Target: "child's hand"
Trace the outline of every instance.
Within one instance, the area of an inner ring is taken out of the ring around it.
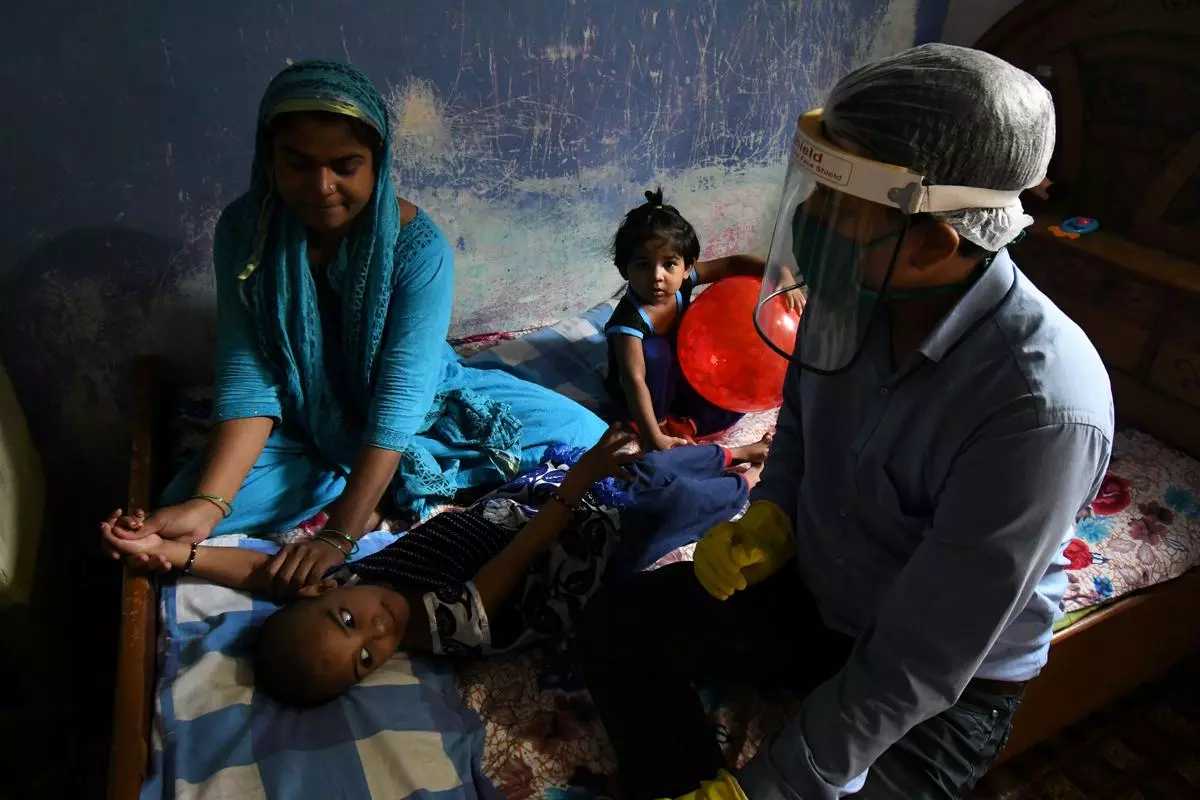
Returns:
[[[660,433],[651,440],[650,446],[644,449],[664,451],[669,450],[682,446],[688,446],[694,443],[683,438],[665,435]]]
[[[687,439],[664,433],[661,425],[657,423],[647,430],[640,431],[639,442],[643,452],[650,452],[673,449],[676,447],[689,445],[694,443]]]
[[[797,286],[785,292],[782,296],[785,307],[788,311],[793,311],[800,314],[803,310],[806,302],[806,298],[801,288]],[[785,265],[780,265],[779,271],[781,285],[795,285],[797,282],[791,270]]]
[[[783,296],[784,303],[787,310],[796,312],[797,314],[802,313],[805,306],[806,300],[805,296],[801,290],[797,288],[786,292]]]
[[[622,452],[633,440],[633,435],[611,427],[598,443],[583,455],[575,466],[569,471],[567,475],[578,475],[589,486],[601,480],[611,477],[626,481],[632,480],[632,476],[623,467],[639,459],[641,454],[626,452]]]
[[[140,567],[159,572],[169,571],[173,565],[159,552],[164,540],[155,533],[142,534],[146,517],[145,512],[139,509],[128,515],[122,515],[121,509],[116,509],[102,525],[103,548],[114,560],[124,558],[127,565],[133,567]]]

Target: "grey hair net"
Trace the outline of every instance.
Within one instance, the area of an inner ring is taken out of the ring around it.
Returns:
[[[1055,142],[1055,115],[1051,95],[1034,77],[987,52],[934,42],[913,48],[849,72],[833,89],[822,116],[825,133],[841,145],[871,159],[906,167],[925,176],[928,185],[953,185],[1004,190],[1021,190],[1037,186],[1045,177]],[[1032,221],[1018,200],[1008,206],[933,213],[933,217],[945,221],[964,238],[991,252],[1008,245]]]

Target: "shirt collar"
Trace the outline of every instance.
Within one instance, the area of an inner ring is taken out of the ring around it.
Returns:
[[[968,334],[979,321],[1002,301],[1011,288],[1016,278],[1015,266],[1005,248],[996,255],[980,277],[927,337],[917,350],[929,360],[939,362],[952,347]]]

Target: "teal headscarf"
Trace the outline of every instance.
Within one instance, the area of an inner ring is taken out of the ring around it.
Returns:
[[[344,461],[356,438],[344,427],[343,412],[328,381],[316,286],[307,261],[307,234],[303,222],[281,205],[274,191],[270,123],[281,113],[321,111],[349,116],[368,124],[383,142],[375,167],[377,174],[372,201],[360,214],[337,259],[329,266],[329,281],[340,288],[342,340],[349,400],[365,412],[380,350],[394,282],[394,253],[401,226],[397,197],[389,173],[392,133],[382,96],[361,71],[349,65],[324,61],[304,61],[285,68],[269,84],[259,108],[255,154],[248,202],[259,215],[250,240],[242,243],[246,263],[239,276],[243,297],[251,309],[261,346],[280,370],[298,422],[307,430],[320,452],[335,462]]]

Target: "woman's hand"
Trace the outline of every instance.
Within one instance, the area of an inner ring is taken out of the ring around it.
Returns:
[[[117,526],[112,529],[116,536],[123,539],[135,539],[151,536],[156,536],[165,539],[179,539],[190,544],[202,541],[208,537],[224,516],[222,509],[215,504],[203,499],[193,499],[180,504],[159,509],[135,527]]]
[[[141,532],[144,528],[145,512],[139,509],[128,515],[122,516],[122,509],[116,509],[101,526],[104,551],[114,560],[124,558],[126,566],[143,568],[156,572],[168,572],[172,567],[171,563],[161,552],[164,541],[159,535],[152,533],[146,534]]]
[[[632,476],[623,467],[639,459],[640,454],[623,451],[635,438],[631,435],[611,427],[601,440],[581,457],[576,465],[568,472],[568,476],[576,476],[588,486],[609,477],[627,481],[632,480]]]
[[[266,574],[279,594],[287,594],[307,585],[320,582],[331,568],[339,566],[346,562],[347,558],[336,545],[314,538],[284,545],[278,553],[272,557],[265,567]]]

